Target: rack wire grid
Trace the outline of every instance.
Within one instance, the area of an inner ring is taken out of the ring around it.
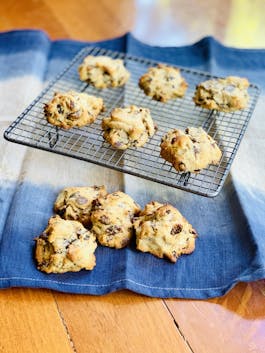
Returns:
[[[182,74],[188,83],[188,89],[184,98],[171,100],[166,103],[156,101],[145,95],[138,85],[139,78],[150,67],[158,64],[158,62],[113,51],[94,47],[88,47],[80,51],[69,65],[33,102],[7,129],[4,134],[5,138],[10,141],[83,160],[157,182],[198,194],[209,197],[216,196],[221,190],[256,104],[259,94],[259,88],[251,84],[249,88],[250,101],[247,109],[229,113],[212,111],[195,106],[192,100],[196,85],[200,82],[216,77],[207,73],[185,68],[180,68]],[[222,151],[222,158],[217,166],[211,165],[197,174],[185,173],[178,173],[170,164],[160,157],[160,147],[161,137],[172,128],[185,128],[190,126],[202,127],[214,138]],[[141,148],[130,148],[123,151],[112,148],[102,137],[101,121],[103,116],[108,116],[114,107],[132,105],[150,108],[152,117],[158,126],[158,132]],[[65,92],[69,90],[74,90],[102,97],[106,109],[96,120],[93,124],[80,128],[73,128],[69,130],[58,129],[46,121],[43,112],[43,107],[53,96],[54,92]],[[125,86],[100,90],[86,83],[79,80],[78,67],[87,55],[105,55],[123,60],[132,77]]]

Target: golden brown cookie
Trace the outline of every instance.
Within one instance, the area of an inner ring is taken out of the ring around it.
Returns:
[[[54,206],[54,211],[60,215],[63,218],[67,220],[75,220],[81,222],[85,227],[89,227],[91,224],[90,220],[90,216],[92,205],[92,201],[98,198],[107,194],[106,190],[104,186],[94,186],[90,187],[69,187],[62,190],[57,197]]]
[[[50,218],[47,227],[41,235],[36,240],[36,249],[35,253],[38,269],[47,273],[55,273],[76,272],[82,269],[91,270],[96,266],[96,259],[94,253],[97,246],[94,234],[85,229],[81,223],[76,221],[63,220],[58,216]]]
[[[173,67],[162,64],[160,64],[156,67],[149,68],[147,72],[140,78],[139,83],[140,88],[144,90],[145,94],[151,97],[155,100],[166,102],[171,99],[184,97],[188,85],[184,78],[182,77],[178,68]]]
[[[157,128],[152,119],[149,109],[137,107],[133,105],[125,108],[116,108],[111,112],[111,116],[103,119],[102,122],[103,135],[104,139],[108,142],[115,148],[124,150],[130,147],[139,147],[144,145],[154,134]]]
[[[169,131],[162,139],[160,147],[161,147],[161,155],[166,161],[170,162],[177,171],[182,172],[199,172],[202,168],[207,168],[209,164],[217,165],[221,159],[222,153],[214,140],[201,128],[189,127],[184,131],[177,129]]]
[[[195,93],[193,99],[196,105],[208,109],[213,109],[225,112],[229,112],[246,108],[249,100],[249,96],[247,90],[249,83],[247,79],[233,76],[228,77],[223,79],[218,79],[208,80],[197,85]]]
[[[134,217],[140,210],[140,208],[129,195],[119,191],[99,198],[93,202],[93,207],[91,215],[91,220],[93,225],[92,230],[96,235],[97,239],[102,245],[119,249],[127,246],[133,234],[133,226],[132,221]]]
[[[193,252],[195,248],[195,239],[197,235],[196,231],[192,227],[176,208],[168,204],[161,204],[157,202],[151,202],[146,205],[144,209],[134,221],[134,226],[136,233],[136,243],[137,249],[143,252],[148,252],[160,258],[167,257],[171,262],[176,262],[179,256],[183,254],[189,254]]]
[[[110,87],[115,87],[124,85],[128,80],[130,76],[129,72],[125,67],[123,61],[120,59],[113,59],[107,56],[92,56],[90,55],[85,58],[83,62],[79,67],[79,75],[81,81],[85,81],[100,89]]]
[[[48,122],[54,125],[64,129],[69,129],[75,127],[81,127],[90,124],[94,122],[98,115],[104,108],[103,103],[103,99],[84,93],[79,93],[74,91],[70,91],[65,93],[55,93],[51,101],[44,105],[44,113],[46,118]]]

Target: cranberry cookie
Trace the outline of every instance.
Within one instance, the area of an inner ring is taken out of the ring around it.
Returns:
[[[124,150],[130,147],[139,147],[144,145],[154,134],[157,128],[152,119],[149,109],[137,107],[133,105],[125,108],[116,108],[111,112],[111,116],[103,119],[102,122],[103,135],[104,139],[108,142],[115,148]]]
[[[98,198],[107,194],[106,190],[104,186],[93,186],[91,187],[68,187],[62,190],[59,194],[55,202],[54,207],[54,211],[60,215],[63,218],[67,220],[75,220],[81,222],[85,227],[89,227],[91,225],[90,220],[90,216],[92,204],[92,201]]]
[[[222,153],[217,144],[202,128],[189,127],[184,131],[177,129],[169,131],[162,139],[160,147],[161,147],[161,155],[166,161],[170,162],[177,171],[182,172],[191,172],[198,173],[202,168],[207,168],[209,164],[213,164],[217,165],[221,159]]]
[[[103,99],[84,93],[79,93],[74,91],[70,91],[65,93],[55,93],[51,101],[44,105],[44,113],[46,118],[48,122],[54,125],[64,129],[69,129],[75,127],[81,127],[90,124],[94,122],[98,115],[104,108],[103,103]]]
[[[134,221],[134,226],[136,233],[136,243],[137,249],[143,252],[148,252],[160,258],[167,257],[171,262],[176,262],[179,256],[183,254],[189,254],[193,252],[195,248],[195,239],[197,235],[196,231],[192,227],[176,208],[168,204],[161,204],[157,202],[151,202],[146,205],[144,209]]]
[[[142,88],[146,95],[147,95],[158,101],[165,102],[171,99],[183,97],[185,94],[188,85],[184,78],[182,77],[178,68],[173,67],[162,64],[160,64],[156,67],[149,68],[147,73],[146,73],[140,78],[139,83],[140,88]]]
[[[139,213],[140,209],[139,207],[130,196],[122,192],[118,191],[99,198],[93,202],[93,207],[91,215],[91,220],[93,225],[92,230],[96,235],[97,239],[102,245],[119,249],[125,247],[129,242],[133,234],[133,226],[132,222],[135,215]]]
[[[47,227],[41,235],[36,240],[36,249],[35,253],[38,269],[47,273],[55,273],[76,272],[82,269],[91,270],[95,267],[96,261],[94,253],[97,246],[95,235],[85,229],[82,224],[76,221],[63,220],[58,216],[50,218]]]
[[[101,89],[109,87],[115,87],[124,85],[128,80],[130,75],[129,71],[125,68],[123,61],[120,59],[113,59],[107,56],[92,56],[90,55],[85,58],[83,62],[79,67],[78,71],[79,71],[80,80],[85,81],[91,84],[95,87]]]
[[[196,105],[208,109],[213,109],[224,112],[229,112],[244,109],[246,108],[249,100],[249,96],[247,90],[249,83],[247,79],[233,76],[228,77],[223,79],[218,79],[208,80],[199,84],[196,88],[195,94],[193,98]]]

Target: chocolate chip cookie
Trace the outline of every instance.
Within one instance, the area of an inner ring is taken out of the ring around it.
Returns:
[[[222,153],[217,144],[202,128],[189,127],[184,131],[177,129],[169,131],[162,139],[160,147],[161,147],[161,155],[166,161],[170,162],[177,171],[182,172],[191,172],[198,173],[202,168],[207,168],[209,164],[217,165],[221,159]]]
[[[229,112],[244,109],[248,106],[249,96],[247,90],[249,86],[249,82],[246,78],[242,78],[233,76],[228,77],[223,79],[218,79],[208,80],[197,85],[195,93],[193,99],[196,105],[208,109],[213,109],[224,112]]]
[[[111,112],[111,116],[107,117],[102,120],[103,138],[108,142],[115,148],[124,150],[130,147],[139,147],[144,145],[154,134],[157,128],[152,119],[149,109],[145,108],[137,107],[133,105],[128,107],[122,108],[116,108]]]
[[[85,81],[91,84],[95,87],[101,89],[109,87],[115,87],[124,85],[128,80],[130,76],[129,71],[125,67],[123,61],[120,59],[113,59],[107,56],[92,56],[90,55],[85,58],[83,62],[79,67],[79,75],[81,81]]]
[[[92,201],[98,198],[107,194],[106,190],[104,186],[93,186],[91,187],[69,187],[62,190],[59,194],[55,202],[54,207],[55,212],[59,214],[63,218],[67,220],[75,220],[81,222],[85,227],[89,227],[91,225],[90,218],[91,209],[92,205]]]
[[[91,216],[91,220],[93,225],[92,230],[96,235],[97,239],[102,245],[118,249],[127,246],[133,234],[133,226],[132,221],[135,215],[139,213],[140,208],[129,195],[119,191],[103,197],[101,197],[94,201]]]
[[[168,100],[176,98],[180,98],[184,96],[188,85],[184,78],[182,77],[179,69],[174,67],[168,66],[160,63],[157,67],[153,67],[149,68],[147,72],[140,78],[139,83],[140,88],[142,88],[146,95],[150,96],[155,100],[163,102],[167,102]]]
[[[133,222],[136,233],[136,243],[137,249],[143,252],[148,252],[160,258],[167,257],[171,262],[176,262],[179,256],[183,254],[189,254],[193,252],[195,248],[195,238],[197,237],[197,233],[193,228],[177,209],[168,204],[161,204],[157,202],[150,202],[145,207],[138,217]]]
[[[36,240],[36,249],[35,253],[38,269],[47,273],[55,273],[76,272],[82,269],[91,270],[96,266],[96,259],[94,253],[97,246],[94,234],[85,229],[81,223],[76,221],[63,220],[58,216],[50,218],[47,227],[41,235]]]
[[[64,129],[69,129],[75,127],[81,127],[90,124],[94,122],[98,115],[104,108],[103,103],[103,99],[84,93],[79,93],[74,91],[70,91],[65,93],[55,93],[51,101],[44,105],[44,114],[48,122],[54,125]]]

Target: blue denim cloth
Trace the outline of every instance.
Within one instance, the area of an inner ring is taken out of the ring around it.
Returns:
[[[26,171],[21,178],[15,175],[7,176],[8,162],[6,167],[2,163],[0,173],[0,287],[35,287],[48,288],[64,292],[79,293],[99,295],[121,289],[127,289],[153,297],[206,298],[223,295],[239,281],[250,281],[265,278],[265,197],[264,168],[261,167],[264,160],[264,153],[259,148],[264,137],[249,134],[230,174],[221,193],[213,200],[129,176],[124,177],[124,191],[129,193],[141,206],[153,199],[163,202],[169,202],[178,208],[193,225],[199,234],[196,244],[196,251],[191,255],[182,257],[174,264],[137,251],[133,242],[127,249],[117,250],[99,246],[96,251],[97,264],[94,270],[56,275],[42,273],[37,270],[34,258],[34,238],[41,233],[52,213],[52,206],[59,190],[66,186],[67,182],[63,181],[55,186],[48,181],[40,182],[28,177]],[[264,89],[265,79],[265,50],[243,50],[225,47],[209,36],[191,46],[164,48],[147,46],[128,34],[120,38],[92,44],[103,47],[174,64],[207,71],[220,76],[234,75],[245,76]],[[41,83],[51,79],[72,59],[77,52],[89,44],[68,40],[52,41],[41,31],[15,31],[0,34],[0,72],[1,106],[7,104],[3,97],[9,94],[14,82],[24,82],[26,90],[30,78]],[[263,106],[256,111],[251,123],[250,131],[264,131],[265,121],[261,117]],[[255,167],[249,172],[248,165],[252,164],[254,156],[244,153],[250,140],[255,143],[257,137],[259,143],[255,157]],[[33,168],[31,159],[21,157],[21,170]],[[6,161],[18,161],[20,155],[12,152],[6,157]],[[5,154],[5,146],[11,143],[1,141],[1,154]],[[21,85],[12,92],[16,97],[22,93]],[[37,150],[29,149],[31,158],[37,155]],[[61,158],[58,156],[50,157],[48,152],[41,153],[48,158]],[[246,170],[250,177],[244,178],[242,171]],[[41,172],[41,167],[36,167],[36,175]],[[263,91],[260,101],[264,101]],[[98,167],[102,174],[104,168]],[[71,177],[67,185],[71,186]],[[89,166],[86,171],[89,176]],[[21,110],[25,108],[21,103]]]

